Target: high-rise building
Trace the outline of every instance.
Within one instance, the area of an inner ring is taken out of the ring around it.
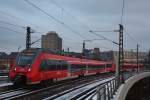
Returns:
[[[93,59],[100,60],[100,49],[98,48],[94,48],[93,51]]]
[[[51,31],[49,32],[45,35],[42,35],[42,37],[41,41],[42,39],[41,43],[41,47],[43,48],[56,50],[61,51],[62,49],[62,37],[61,39],[55,31]]]

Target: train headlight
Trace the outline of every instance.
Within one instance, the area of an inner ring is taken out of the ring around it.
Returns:
[[[14,71],[16,71],[16,67],[14,67]]]
[[[29,68],[28,70],[30,73],[31,69],[31,68]]]

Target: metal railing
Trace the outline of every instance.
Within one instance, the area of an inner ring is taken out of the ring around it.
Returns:
[[[93,98],[96,98],[98,100],[111,100],[109,99],[113,98],[114,92],[115,94],[117,87],[118,89],[118,84],[117,77],[113,78],[112,80],[108,81],[101,85],[102,86],[97,87],[97,91],[92,95],[91,96],[89,99],[89,100],[93,100]]]
[[[121,85],[118,81],[118,77],[113,78],[112,80],[108,81],[101,85],[97,87],[96,93],[95,91],[89,98],[88,96],[88,100],[110,100],[114,97],[113,96],[117,90],[120,85]],[[137,74],[139,73],[136,73],[132,71],[133,72],[125,73],[127,75],[125,79],[125,80],[132,76],[136,75]],[[142,72],[144,72],[143,70]]]

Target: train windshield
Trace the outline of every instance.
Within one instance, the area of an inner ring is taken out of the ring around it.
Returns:
[[[34,54],[30,55],[32,54],[28,55],[27,54],[25,55],[26,54],[22,54],[18,56],[17,62],[19,66],[31,65],[34,60],[35,56]]]

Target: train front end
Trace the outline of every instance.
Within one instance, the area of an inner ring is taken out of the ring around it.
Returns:
[[[19,85],[26,84],[30,84],[32,81],[33,71],[32,66],[34,62],[36,57],[36,53],[34,52],[24,51],[20,53],[16,59],[16,63],[11,69],[9,75],[10,80],[15,84]]]

